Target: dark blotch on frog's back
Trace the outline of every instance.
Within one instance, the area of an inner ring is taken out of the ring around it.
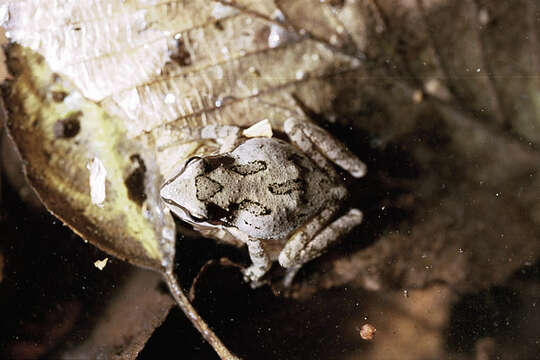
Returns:
[[[238,174],[245,176],[249,175],[253,175],[261,171],[263,171],[267,169],[267,165],[265,161],[259,160],[254,160],[256,161],[252,161],[245,164],[236,165],[231,167],[231,170]]]

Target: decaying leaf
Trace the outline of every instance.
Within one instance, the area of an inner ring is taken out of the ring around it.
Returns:
[[[163,214],[157,192],[160,181],[159,172],[152,171],[153,163],[144,150],[131,143],[125,138],[123,129],[117,125],[118,120],[104,112],[99,106],[83,97],[69,81],[52,72],[42,57],[22,47],[13,46],[9,52],[8,67],[15,76],[5,100],[8,105],[8,126],[26,164],[27,176],[47,207],[85,238],[112,254],[136,264],[159,269],[171,254],[162,236],[169,233],[168,241],[173,241],[174,235],[172,220]],[[91,173],[86,166],[97,158],[107,170],[103,206],[92,202],[90,184]]]
[[[162,178],[175,170],[191,154],[213,152],[215,143],[191,141],[188,129],[207,124],[232,124],[247,127],[267,118],[278,132],[285,118],[310,118],[324,123],[368,163],[369,174],[363,182],[349,184],[355,205],[366,212],[365,223],[338,248],[305,268],[289,292],[303,299],[321,289],[347,284],[372,289],[419,287],[442,282],[451,290],[466,291],[500,284],[519,268],[533,263],[540,254],[540,151],[540,87],[539,6],[533,1],[426,1],[353,0],[337,1],[213,1],[103,0],[68,2],[53,7],[39,1],[4,1],[0,6],[3,23],[14,45],[9,48],[9,64],[15,77],[4,95],[11,133],[26,163],[28,176],[48,208],[86,238],[115,255],[154,269],[171,268],[174,244],[172,219],[159,202],[157,191]],[[106,169],[105,200],[92,202],[87,164],[97,158]]]
[[[286,118],[304,116],[295,94],[297,87],[360,67],[360,60],[301,33],[285,20],[279,8],[269,3],[261,7],[212,1],[196,3],[122,2],[68,3],[58,7],[48,7],[43,3],[7,3],[1,8],[8,37],[22,46],[13,46],[9,52],[9,67],[15,77],[6,100],[10,117],[9,127],[24,159],[28,161],[27,172],[31,182],[50,209],[86,238],[109,252],[137,264],[164,269],[170,279],[174,229],[171,218],[163,209],[157,197],[157,190],[163,175],[169,173],[196,151],[209,151],[213,145],[189,141],[187,128],[216,123],[248,126],[268,117],[277,130]],[[93,9],[95,17],[87,16]]]
[[[166,292],[159,292],[159,285],[162,281],[161,277],[157,274],[146,270],[134,269],[129,275],[128,279],[119,290],[108,306],[107,313],[102,315],[100,322],[94,326],[92,333],[86,335],[82,343],[61,350],[58,356],[64,359],[89,358],[134,359],[142,348],[154,329],[162,323],[174,301]]]

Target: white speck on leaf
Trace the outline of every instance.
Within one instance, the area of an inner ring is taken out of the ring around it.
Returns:
[[[172,104],[174,103],[176,99],[174,94],[169,93],[165,96],[164,101],[167,104]]]
[[[234,7],[228,6],[221,3],[216,3],[212,10],[211,15],[216,19],[222,19],[226,17],[232,16],[238,12]]]
[[[271,125],[268,119],[265,119],[261,121],[244,130],[243,133],[244,136],[249,138],[252,137],[266,137],[270,138],[273,134]]]
[[[92,203],[98,206],[102,207],[106,197],[106,178],[107,172],[101,160],[97,158],[93,158],[87,167],[90,173],[89,179],[90,191],[91,199]]]
[[[286,30],[284,27],[277,24],[272,24],[270,28],[270,32],[268,36],[267,43],[270,48],[275,48],[287,42],[294,41],[298,36],[294,33]]]

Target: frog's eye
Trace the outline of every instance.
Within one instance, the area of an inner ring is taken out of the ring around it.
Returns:
[[[198,156],[194,156],[190,158],[186,161],[186,162],[184,166],[184,168],[186,168],[192,163],[195,161],[199,160],[202,158]]]
[[[190,214],[190,220],[194,222],[195,223],[201,223],[206,222],[206,220],[202,218],[197,217]]]
[[[217,155],[215,156],[208,156],[203,159],[203,161],[205,165],[205,172],[207,173],[212,171],[221,166],[223,166],[227,168],[233,165],[235,161],[232,157],[225,155]]]

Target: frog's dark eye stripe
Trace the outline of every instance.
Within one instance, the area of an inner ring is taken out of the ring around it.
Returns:
[[[214,156],[208,156],[203,158],[203,159],[205,166],[205,173],[209,173],[221,166],[227,167],[231,166],[234,162],[234,158],[231,157],[226,155],[218,155]]]
[[[239,174],[244,176],[251,175],[255,174],[261,171],[267,170],[267,166],[266,162],[259,160],[254,160],[256,161],[252,161],[245,164],[236,165],[230,168],[233,171]]]

